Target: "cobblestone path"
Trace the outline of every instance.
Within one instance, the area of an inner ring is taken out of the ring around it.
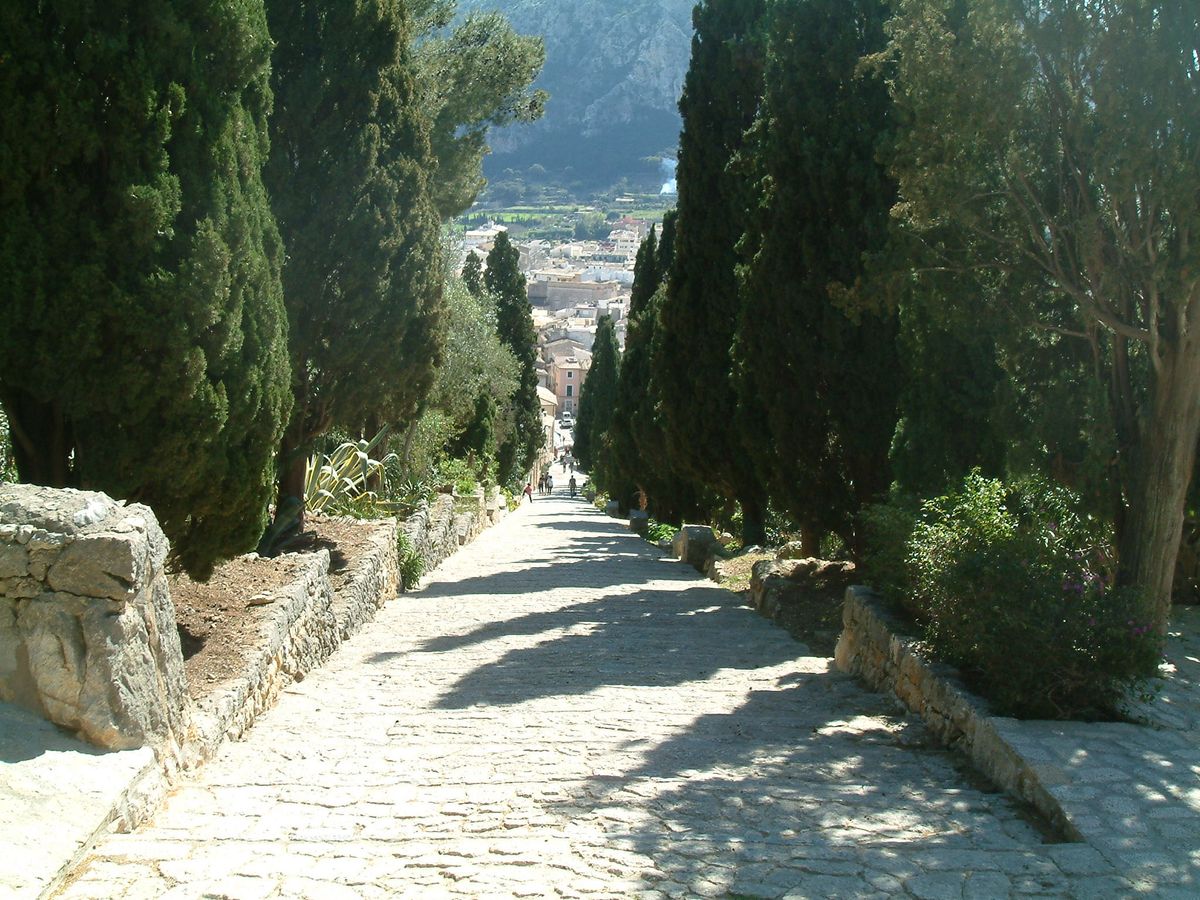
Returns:
[[[885,897],[1117,896],[1129,893],[1095,851],[1084,845],[1049,845],[1002,796],[975,788],[948,755],[926,745],[923,728],[897,715],[886,698],[867,692],[721,590],[582,503],[553,498],[525,507],[444,564],[422,591],[392,601],[321,669],[289,690],[242,742],[234,743],[172,796],[149,827],[105,840],[59,896],[71,898],[154,897],[304,898],[415,897]]]

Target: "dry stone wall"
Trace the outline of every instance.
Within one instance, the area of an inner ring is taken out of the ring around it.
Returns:
[[[334,596],[329,574],[329,551],[307,554],[295,579],[270,597],[270,609],[257,650],[237,677],[193,702],[188,691],[174,609],[162,570],[169,546],[149,508],[117,502],[100,493],[0,484],[0,701],[21,705],[103,747],[121,749],[150,745],[156,754],[121,793],[103,827],[129,831],[153,813],[181,771],[211,758],[225,739],[240,737],[289,684],[305,677],[397,591],[399,582],[397,537],[401,527],[430,569],[506,514],[503,496],[468,498],[458,506],[446,495],[402,525],[391,519],[376,523],[370,547]]]
[[[480,491],[470,497],[453,497],[447,494],[438,494],[431,503],[421,505],[415,513],[401,525],[402,530],[414,552],[420,556],[424,571],[429,572],[464,545],[472,540],[485,528],[499,521],[507,512],[502,494],[488,498]]]
[[[225,739],[237,739],[248,729],[261,713],[272,706],[282,690],[321,664],[340,643],[338,622],[333,610],[333,593],[329,576],[329,552],[302,554],[306,561],[297,577],[271,597],[273,614],[265,625],[260,643],[239,677],[197,701],[189,743],[187,765],[194,765],[210,757]]]
[[[1069,840],[1083,840],[1061,804],[1043,783],[1041,774],[1003,736],[1004,725],[1014,720],[991,716],[986,701],[970,692],[962,683],[955,668],[924,659],[915,640],[905,636],[902,625],[867,588],[853,586],[847,590],[843,610],[843,631],[834,654],[838,669],[859,677],[876,690],[890,691],[911,710],[920,715],[941,742],[966,754],[980,771],[1013,796],[1032,804]]]
[[[393,517],[375,522],[368,542],[371,549],[360,558],[342,586],[334,595],[333,606],[340,641],[345,640],[374,617],[376,611],[399,590],[398,543],[399,524]],[[367,523],[353,520],[360,527],[367,527]]]
[[[123,749],[176,742],[185,730],[187,688],[175,619],[163,569],[169,546],[151,511],[142,505],[124,505],[98,493],[12,484],[0,485],[0,700],[23,706],[107,749]]]
[[[425,571],[429,572],[458,548],[458,534],[454,520],[453,499],[450,495],[438,494],[431,503],[422,505],[404,524],[404,531],[414,552],[420,556]]]

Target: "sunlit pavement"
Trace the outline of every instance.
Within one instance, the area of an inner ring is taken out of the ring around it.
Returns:
[[[880,897],[1127,896],[1135,890],[1094,847],[1051,843],[1004,796],[981,789],[884,696],[869,693],[777,628],[580,499],[570,500],[557,465],[553,497],[537,497],[436,570],[421,591],[393,600],[323,668],[289,690],[242,742],[233,743],[176,794],[147,828],[107,839],[62,892],[63,897],[693,897]]]

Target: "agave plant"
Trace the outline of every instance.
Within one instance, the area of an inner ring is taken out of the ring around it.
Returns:
[[[394,460],[396,454],[390,454],[380,461],[370,457],[371,452],[386,436],[388,429],[384,428],[370,440],[349,441],[340,445],[329,454],[315,453],[307,461],[305,493],[306,508],[311,512],[361,510],[363,506],[373,504],[377,499],[375,494],[369,487],[375,475],[382,475],[386,465]]]

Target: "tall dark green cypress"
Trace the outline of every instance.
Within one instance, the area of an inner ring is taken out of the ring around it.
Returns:
[[[746,227],[749,186],[733,162],[744,145],[744,134],[755,118],[762,87],[762,31],[765,3],[761,0],[702,0],[692,13],[695,27],[691,61],[679,106],[683,118],[678,167],[678,232],[666,299],[661,310],[661,344],[652,363],[662,404],[669,456],[676,468],[742,507],[744,541],[762,542],[766,498],[764,486],[741,442],[738,429],[730,427],[736,417],[737,397],[731,375],[731,347],[738,309],[735,248]]]
[[[314,438],[335,425],[357,433],[368,425],[393,423],[412,415],[430,388],[437,357],[442,278],[439,227],[429,176],[434,167],[426,122],[417,101],[410,54],[411,24],[400,0],[371,0],[333,4],[309,0],[267,0],[271,32],[277,43],[272,61],[277,111],[272,118],[272,150],[266,178],[288,255],[283,288],[291,326],[290,343],[295,410],[279,451],[280,510],[303,499],[304,464]]]
[[[664,453],[665,438],[661,418],[662,401],[654,392],[651,363],[658,341],[659,310],[665,298],[663,263],[673,258],[676,213],[672,209],[664,218],[661,239],[656,241],[653,230],[640,248],[636,262],[625,351],[622,357],[613,412],[601,453],[599,476],[601,487],[628,509],[643,505],[659,520],[672,523],[708,518],[712,510],[711,496],[671,466],[670,458]]]
[[[520,368],[520,384],[513,398],[509,418],[511,425],[498,451],[498,476],[501,483],[512,485],[529,471],[545,439],[541,424],[536,367],[536,339],[525,279],[519,269],[519,251],[511,245],[506,233],[500,232],[488,256],[484,284],[495,296],[497,307],[497,329],[501,340],[516,355]]]
[[[771,496],[799,522],[809,552],[818,553],[817,539],[832,530],[853,547],[856,543],[855,517],[860,507],[885,493],[891,481],[888,460],[900,384],[895,317],[884,305],[860,300],[869,261],[883,254],[887,246],[889,213],[896,189],[878,160],[892,130],[891,104],[882,76],[859,73],[860,58],[883,48],[887,5],[881,0],[781,0],[773,5],[763,103],[750,151],[763,187],[759,206],[749,220],[744,249],[753,255],[745,272],[737,347],[742,433],[760,470],[770,475]]]
[[[31,2],[0,5],[0,219],[0,398],[11,422],[20,477],[30,482],[95,489],[152,506],[172,544],[176,563],[203,579],[217,560],[251,548],[264,522],[272,482],[273,450],[290,406],[280,274],[283,253],[261,178],[268,145],[270,37],[261,0],[116,0],[104,4]]]
[[[632,507],[641,499],[636,495],[649,493],[646,486],[651,462],[641,459],[636,433],[647,424],[639,421],[642,404],[653,404],[649,397],[650,377],[650,342],[653,337],[654,314],[651,308],[652,299],[662,282],[656,233],[653,228],[641,245],[636,256],[626,336],[626,347],[619,374],[613,413],[601,453],[599,471],[592,473],[600,486],[625,507]]]
[[[574,432],[574,454],[584,468],[589,470],[596,467],[612,420],[617,391],[620,363],[620,352],[611,316],[605,315],[599,318],[593,348],[592,364],[580,394],[578,417]]]
[[[478,254],[471,250],[467,256],[462,269],[461,276],[463,282],[469,292],[476,297],[482,296],[484,290],[482,262]]]

